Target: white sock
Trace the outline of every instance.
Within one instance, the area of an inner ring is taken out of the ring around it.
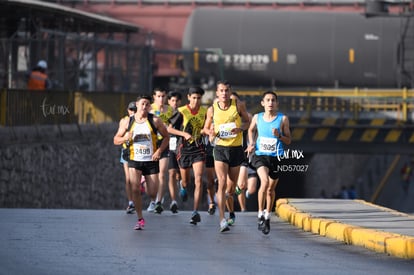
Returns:
[[[263,211],[258,211],[258,217],[259,219],[262,215],[263,217]]]
[[[129,201],[129,205],[131,206],[134,205],[133,201]]]
[[[266,211],[264,215],[264,216],[266,220],[270,219],[270,215],[272,215],[270,213]]]

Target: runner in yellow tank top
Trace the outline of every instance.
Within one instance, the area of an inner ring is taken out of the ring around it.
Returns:
[[[168,170],[169,154],[169,150],[167,147],[167,150],[163,151],[160,160],[159,186],[156,198],[151,198],[151,201],[147,211],[156,213],[161,214],[163,210],[162,204],[165,187],[167,184],[167,179],[166,175]],[[157,88],[153,90],[153,102],[151,105],[151,110],[150,112],[159,117],[167,128],[169,121],[173,114],[173,109],[168,105],[166,103],[167,94],[165,90]],[[158,134],[158,146],[162,141],[162,136]]]
[[[241,118],[238,111],[237,106],[237,99],[230,99],[230,106],[226,107],[226,109],[221,109],[219,101],[215,102],[213,105],[214,120],[213,118],[214,130],[217,137],[216,145],[233,147],[242,145],[243,132],[234,131],[234,129],[241,129]]]
[[[229,230],[229,225],[225,218],[226,189],[234,190],[239,174],[240,166],[244,159],[244,151],[242,145],[242,132],[248,128],[248,124],[249,118],[245,106],[236,100],[231,99],[231,95],[230,84],[225,81],[219,81],[217,84],[216,96],[217,96],[216,102],[208,110],[204,129],[205,133],[208,133],[212,139],[216,138],[216,144],[213,151],[215,169],[218,181],[217,200],[220,217],[220,231],[224,232]],[[235,217],[231,217],[233,221]],[[229,183],[229,188],[226,187]],[[213,129],[211,126],[214,124]]]

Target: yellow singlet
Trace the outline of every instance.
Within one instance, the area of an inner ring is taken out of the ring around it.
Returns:
[[[186,105],[187,106],[182,106],[178,108],[178,111],[182,113],[183,117],[183,131],[189,133],[193,136],[193,139],[198,141],[201,137],[201,129],[203,128],[206,116],[207,110],[205,107],[201,106],[197,113],[192,113],[189,107]]]
[[[232,129],[241,127],[241,118],[238,112],[236,100],[231,99],[231,103],[229,108],[223,111],[219,106],[219,102],[213,103],[213,117],[214,129],[217,134],[218,132],[218,138],[215,145],[235,147],[238,146],[242,146],[243,137],[242,132],[236,134],[232,134],[231,131]]]

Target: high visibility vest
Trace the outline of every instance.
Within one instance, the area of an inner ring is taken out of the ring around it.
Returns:
[[[46,86],[47,75],[39,71],[33,71],[30,76],[29,79],[27,87],[30,90],[43,90],[47,87]]]

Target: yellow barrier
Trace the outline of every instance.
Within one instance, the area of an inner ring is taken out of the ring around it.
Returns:
[[[128,93],[77,92],[40,91],[14,90],[2,89],[0,99],[0,124],[6,126],[28,125],[37,124],[82,123],[102,123],[118,121],[126,112],[126,106],[128,102],[136,99],[136,94]],[[292,112],[297,111],[306,113],[303,117],[311,118],[313,112],[336,112],[343,113],[348,112],[353,114],[353,119],[358,119],[361,112],[371,112],[381,118],[382,112],[395,112],[398,119],[404,122],[408,119],[410,113],[414,111],[414,90],[403,89],[399,90],[373,90],[352,89],[348,90],[289,91],[278,91],[281,112]],[[259,102],[264,91],[238,91],[239,95],[245,100],[252,113],[261,110]]]
[[[395,112],[398,120],[407,121],[409,112],[414,111],[414,90],[402,89],[395,90],[385,89],[379,89],[371,90],[354,88],[356,89],[316,90],[318,91],[293,91],[277,90],[281,111],[304,111],[311,117],[313,111],[324,112],[341,112],[339,113],[349,112],[353,113],[353,118],[358,120],[360,112]],[[242,90],[237,92],[240,96],[246,98],[250,97],[259,98],[264,94],[265,90]],[[254,101],[257,103],[261,99]]]
[[[2,90],[0,100],[0,125],[7,126],[35,125],[50,124],[69,124],[73,123],[84,124],[95,124],[119,121],[120,118],[127,114],[126,109],[129,102],[136,99],[136,95],[129,93],[106,93],[46,91],[10,90]]]

